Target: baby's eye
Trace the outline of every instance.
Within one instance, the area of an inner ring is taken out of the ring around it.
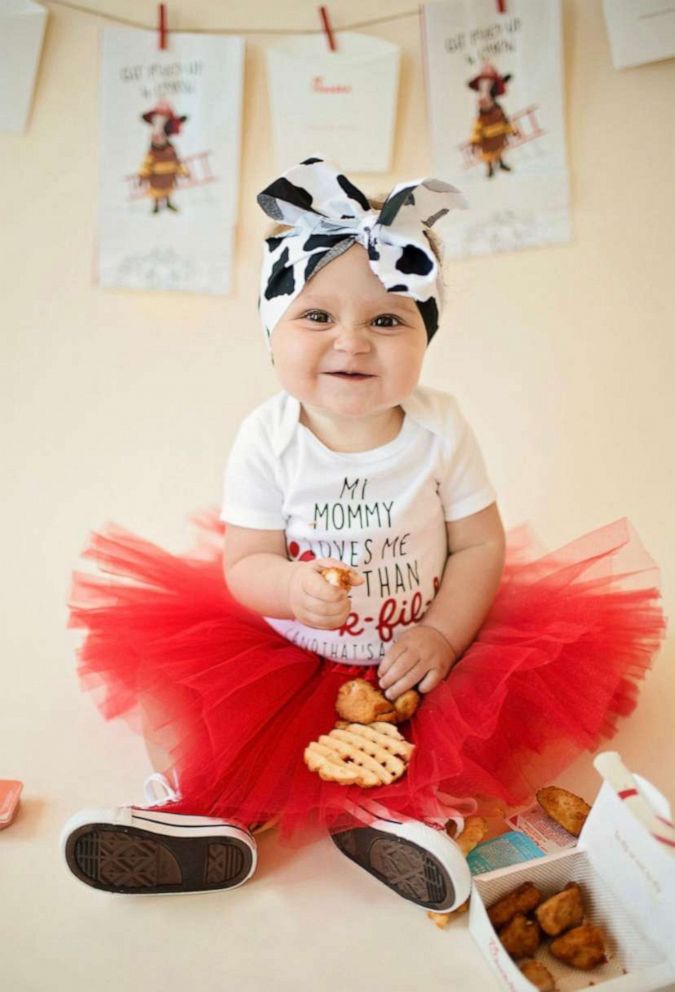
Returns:
[[[330,321],[330,317],[327,312],[319,310],[312,310],[303,314],[302,318],[318,323],[324,323],[327,321],[322,319],[314,320],[314,317],[326,318]]]
[[[391,314],[382,314],[373,319],[376,321],[384,320],[387,321],[394,321],[397,323],[393,324],[391,323],[379,324],[376,326],[385,327],[390,327],[399,325],[401,323],[399,319],[395,316]]]
[[[313,323],[324,324],[332,321],[332,318],[328,312],[315,309],[303,313],[300,318]],[[391,314],[381,314],[374,318],[372,322],[378,327],[385,328],[400,326],[402,323],[399,318]],[[383,321],[383,323],[377,323]]]

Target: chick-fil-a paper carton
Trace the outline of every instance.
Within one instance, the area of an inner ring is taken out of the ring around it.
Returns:
[[[638,818],[634,809],[606,779],[582,830],[576,848],[476,876],[473,881],[469,921],[470,932],[505,988],[517,992],[531,992],[535,989],[503,947],[487,915],[487,907],[527,880],[535,884],[546,898],[558,892],[571,880],[580,884],[588,921],[602,928],[608,962],[586,972],[563,964],[551,955],[545,939],[534,956],[550,970],[559,992],[601,987],[603,992],[645,992],[668,989],[675,980],[675,848],[652,832],[646,819]],[[667,799],[648,782],[635,774],[632,781],[656,819],[667,825],[672,818]],[[603,755],[597,756],[596,767],[601,768]]]

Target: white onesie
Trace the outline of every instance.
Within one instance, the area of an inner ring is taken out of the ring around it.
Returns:
[[[299,423],[300,402],[283,390],[254,409],[242,422],[227,460],[221,520],[240,527],[284,530],[289,560],[331,557],[357,569],[366,581],[351,590],[352,611],[341,628],[326,630],[309,627],[293,619],[263,618],[287,639],[308,650],[345,664],[377,664],[404,629],[421,621],[440,584],[448,555],[446,521],[454,521],[484,509],[496,500],[476,439],[452,395],[420,384],[401,405],[406,415],[398,436],[387,444],[364,452],[336,452],[326,447],[308,428]]]

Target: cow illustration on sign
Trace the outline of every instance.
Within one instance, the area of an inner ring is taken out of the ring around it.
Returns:
[[[509,133],[521,137],[517,127],[510,121],[496,97],[504,95],[506,91],[506,85],[512,78],[510,73],[502,77],[491,63],[485,62],[477,76],[469,81],[467,85],[478,92],[478,115],[474,121],[470,144],[475,156],[484,162],[487,168],[486,175],[488,179],[493,177],[496,165],[503,170],[509,172],[513,169],[503,161],[503,152],[507,146]]]
[[[169,137],[179,134],[181,127],[188,118],[184,116],[176,116],[171,105],[165,101],[159,101],[153,109],[141,115],[143,121],[151,125],[151,136],[150,147],[138,172],[139,182],[153,202],[152,214],[159,214],[161,203],[168,209],[177,213],[178,208],[171,200],[171,193],[176,188],[177,176],[189,176],[189,169],[180,159]]]

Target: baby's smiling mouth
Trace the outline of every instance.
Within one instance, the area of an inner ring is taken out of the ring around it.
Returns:
[[[343,371],[339,371],[335,372],[330,372],[325,374],[340,378],[355,380],[355,381],[368,379],[373,377],[372,375],[363,373],[353,372],[351,373]]]

